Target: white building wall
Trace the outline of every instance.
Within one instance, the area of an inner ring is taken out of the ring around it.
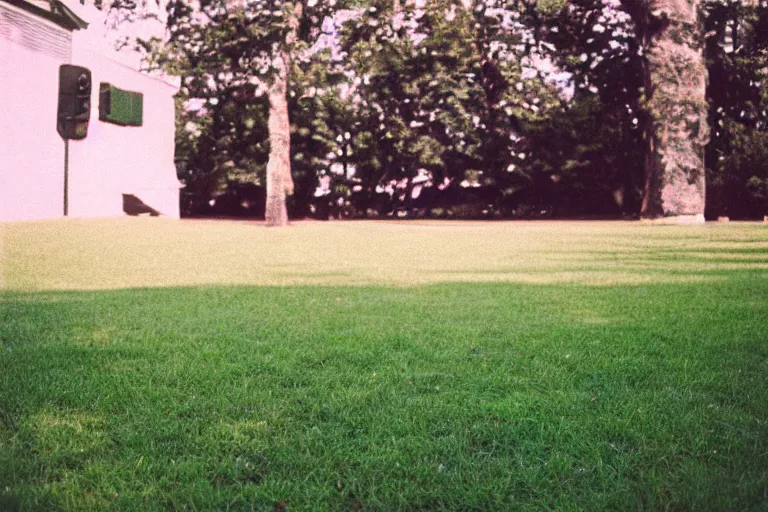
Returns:
[[[71,36],[69,31],[8,4],[0,3],[0,221],[56,218],[63,215],[64,143],[56,131],[59,65],[70,62],[71,50]]]
[[[72,216],[89,217],[123,215],[122,194],[132,194],[165,216],[179,218],[179,185],[174,162],[175,140],[175,108],[173,96],[178,90],[178,84],[159,77],[140,73],[141,58],[137,53],[129,51],[118,52],[114,50],[115,39],[126,34],[147,37],[162,33],[149,33],[153,30],[164,30],[162,24],[128,23],[110,29],[105,25],[106,15],[87,2],[83,6],[77,0],[66,3],[89,24],[88,29],[73,32],[73,63],[89,68],[92,74],[92,105],[88,136],[85,140],[70,142],[70,211]],[[139,127],[127,127],[99,121],[99,84],[105,81],[121,89],[143,93],[143,125]]]
[[[178,89],[160,80],[144,75],[89,48],[87,38],[79,39],[82,34],[74,33],[73,62],[91,70],[93,85],[92,89],[91,114],[87,138],[81,141],[70,141],[70,194],[69,207],[71,216],[88,217],[123,215],[123,194],[132,194],[165,216],[179,218],[179,183],[174,162],[175,138],[175,108],[173,96]],[[141,127],[120,126],[99,120],[99,84],[105,81],[121,89],[143,93],[143,123]]]
[[[69,63],[86,67],[92,72],[91,114],[87,139],[69,142],[69,215],[79,217],[123,216],[123,194],[133,194],[149,206],[169,217],[179,217],[179,184],[174,163],[175,110],[173,96],[178,90],[177,83],[140,73],[136,68],[139,60],[135,54],[119,54],[112,49],[102,13],[91,6],[82,6],[75,0],[65,3],[90,24],[89,28],[72,33],[44,19],[0,1],[0,222],[7,221],[59,218],[63,215],[64,175],[64,142],[56,131],[59,65]],[[108,82],[119,88],[144,93],[143,127],[125,127],[98,120],[100,82]]]

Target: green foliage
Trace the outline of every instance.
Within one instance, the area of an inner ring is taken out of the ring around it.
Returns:
[[[265,101],[249,101],[243,98],[243,89],[234,87],[220,90],[218,96],[201,102],[182,93],[177,99],[176,158],[179,176],[186,186],[182,191],[182,210],[187,214],[200,214],[208,211],[208,202],[226,191],[230,184],[245,183],[262,183],[268,152],[266,119],[267,115],[267,105]],[[191,109],[194,104],[197,108]]]
[[[712,166],[709,176],[709,207],[712,215],[723,215],[735,218],[760,218],[768,212],[768,131],[749,130],[744,124],[727,119],[720,129],[727,134],[729,149],[727,153],[723,153]]]
[[[472,170],[472,184],[493,188],[503,198],[494,205],[505,216],[541,207],[561,215],[635,215],[639,210],[652,105],[644,81],[649,37],[657,20],[637,2],[610,3],[599,0],[529,2],[474,0],[468,10],[460,0],[434,0],[424,3],[367,0],[355,2],[308,2],[301,14],[299,37],[292,45],[293,65],[289,98],[293,173],[297,188],[289,206],[293,216],[360,216],[372,211],[423,215],[424,209],[411,201],[411,192],[426,175],[429,184],[458,188]],[[169,9],[170,46],[144,41],[152,66],[183,75],[178,131],[180,175],[187,184],[185,210],[204,213],[210,200],[245,182],[262,184],[268,149],[264,87],[271,81],[270,46],[284,36],[291,2],[255,0],[229,10],[218,0],[199,9],[187,2],[172,2]],[[709,177],[710,216],[728,207],[735,216],[760,216],[758,183],[765,175],[757,149],[767,122],[768,17],[765,1],[752,5],[714,0],[703,3],[712,136],[706,159]],[[451,202],[472,201],[470,191],[457,190]],[[679,105],[675,103],[655,113],[673,116]],[[736,197],[753,197],[749,210],[736,211],[745,202]],[[747,147],[755,157],[730,158]],[[726,169],[726,165],[747,165],[749,169]],[[314,196],[321,181],[326,193]],[[203,108],[188,110],[197,101]],[[741,124],[748,132],[734,131]]]
[[[553,117],[528,126],[528,136],[532,157],[530,164],[534,170],[524,175],[536,191],[526,202],[540,206],[555,205],[557,215],[576,215],[633,216],[639,209],[643,172],[643,149],[638,130],[633,126],[629,127],[623,122],[622,113],[608,107],[597,96],[587,92],[578,94],[568,107],[564,108]]]
[[[371,162],[355,161],[358,166],[379,171],[378,184],[385,186],[396,181],[405,182],[405,203],[409,203],[412,181],[425,171],[433,185],[452,182],[456,188],[470,170],[477,171],[474,183],[505,189],[510,181],[510,170],[516,166],[525,167],[526,154],[520,144],[522,123],[551,115],[551,110],[559,105],[556,90],[537,76],[522,76],[526,52],[524,26],[516,20],[522,15],[514,3],[481,2],[467,11],[459,1],[428,2],[422,9],[406,3],[399,12],[392,11],[387,3],[375,4],[344,32],[344,43],[349,55],[348,67],[354,72],[358,104],[353,106],[366,120],[362,123],[372,134],[366,139],[377,145],[362,152]]]
[[[765,184],[768,179],[768,155],[765,148],[768,140],[768,96],[765,85],[768,78],[768,6],[764,1],[753,5],[738,3],[709,1],[704,4],[706,16],[705,25],[708,35],[706,46],[710,78],[708,88],[710,120],[712,125],[712,140],[708,148],[708,211],[711,216],[727,215],[736,218],[759,218],[768,213],[768,200],[765,195]]]

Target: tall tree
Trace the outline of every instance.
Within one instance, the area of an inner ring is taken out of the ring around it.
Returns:
[[[302,4],[287,4],[285,11],[287,29],[282,40],[275,43],[273,49],[273,62],[274,72],[268,95],[269,101],[269,118],[268,122],[270,145],[270,153],[266,171],[267,198],[265,218],[267,226],[283,226],[288,224],[288,215],[286,205],[286,195],[293,195],[294,185],[291,173],[290,140],[290,124],[287,95],[291,69],[291,53],[296,41],[298,26],[302,13]]]
[[[224,86],[237,91],[236,95],[243,104],[260,101],[259,97],[264,91],[269,102],[269,161],[266,168],[267,202],[265,216],[268,226],[285,226],[288,222],[286,195],[292,194],[294,186],[291,171],[291,127],[288,104],[289,97],[296,96],[292,81],[295,69],[309,62],[316,51],[312,48],[322,34],[320,29],[323,21],[341,7],[342,1],[290,0],[171,0],[168,5],[169,46],[162,52],[161,59],[184,77],[184,92],[194,89],[211,101],[218,102],[217,92]]]
[[[703,38],[699,16],[699,0],[621,0],[634,21],[636,33],[646,58],[644,71],[645,115],[641,117],[646,141],[645,178],[641,216],[647,218],[685,216],[703,222],[705,203],[705,182],[706,170],[704,160],[705,147],[709,141],[708,108],[706,97],[707,73],[703,55]]]

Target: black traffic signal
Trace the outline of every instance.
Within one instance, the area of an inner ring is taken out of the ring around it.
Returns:
[[[57,131],[65,139],[81,140],[86,137],[90,114],[91,94],[91,71],[83,67],[71,65],[61,65],[59,76],[59,96],[57,122]]]

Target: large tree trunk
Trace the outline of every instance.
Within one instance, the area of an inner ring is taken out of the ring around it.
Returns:
[[[703,58],[702,37],[698,16],[699,0],[642,0],[638,2],[624,2],[634,4],[635,10],[630,9],[637,24],[647,54],[646,80],[647,110],[646,135],[647,149],[645,166],[646,176],[641,212],[643,218],[657,218],[676,217],[683,221],[704,222],[705,178],[704,150],[709,141],[708,112],[706,97],[707,70]]]
[[[286,52],[280,51],[275,60],[277,72],[273,83],[269,89],[269,98],[270,106],[268,124],[270,143],[270,153],[266,171],[266,186],[267,196],[265,217],[267,226],[284,226],[288,224],[288,217],[286,203],[286,195],[293,195],[293,181],[291,173],[290,148],[290,124],[286,94],[288,85],[288,64]]]
[[[302,12],[301,3],[297,3],[293,7],[288,23],[289,29],[284,43],[276,45],[273,63],[276,72],[268,93],[270,105],[268,124],[270,143],[270,153],[266,171],[267,196],[265,218],[267,226],[286,226],[288,222],[286,195],[293,195],[294,185],[291,172],[290,143],[290,123],[287,96],[291,65],[290,51],[296,39],[299,22]]]

